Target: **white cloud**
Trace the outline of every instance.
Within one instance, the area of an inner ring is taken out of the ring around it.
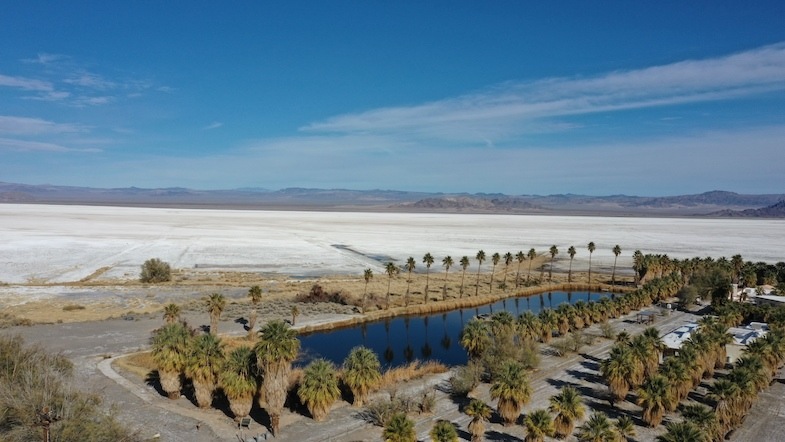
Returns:
[[[210,130],[219,128],[223,126],[223,122],[219,122],[215,121],[217,122],[213,122],[208,125],[205,126],[201,129],[206,130]]]
[[[101,149],[93,148],[70,148],[54,143],[23,140],[4,138],[0,138],[0,150],[16,151],[21,152],[42,152],[65,153],[79,152],[84,153],[90,153],[101,152]]]
[[[31,63],[45,65],[58,61],[64,60],[70,58],[65,55],[57,54],[39,53],[36,58],[21,60],[27,63]]]
[[[43,91],[41,92],[53,91],[54,88],[51,82],[23,77],[8,76],[0,74],[0,86],[3,86],[33,91]]]
[[[108,80],[97,74],[86,72],[81,72],[63,80],[63,82],[68,84],[92,89],[103,90],[112,89],[117,87],[117,83]]]
[[[66,123],[57,123],[37,118],[33,118],[12,116],[6,116],[0,115],[0,133],[4,133],[20,135],[60,134],[69,133],[86,132],[87,128],[83,125]]]
[[[785,90],[785,42],[718,58],[702,60],[692,60],[635,70],[613,72],[594,77],[553,78],[530,82],[509,82],[470,94],[413,106],[381,108],[354,114],[341,115],[302,127],[302,131],[332,133],[392,133],[451,139],[470,137],[480,140],[514,134],[540,131],[538,119],[554,117],[736,98],[776,90]]]

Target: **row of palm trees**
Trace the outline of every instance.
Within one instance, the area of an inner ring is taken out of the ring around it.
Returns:
[[[152,357],[157,366],[161,388],[172,399],[179,398],[183,389],[182,378],[188,379],[193,386],[196,403],[201,408],[210,407],[217,390],[221,390],[228,400],[233,414],[237,419],[248,416],[253,405],[254,398],[258,399],[259,406],[265,409],[270,417],[273,435],[278,433],[280,418],[289,391],[292,363],[299,355],[300,343],[295,330],[281,320],[268,322],[258,331],[258,340],[253,347],[242,344],[230,350],[225,342],[212,333],[198,334],[180,322],[169,323],[154,332],[152,339]],[[347,357],[340,372],[332,363],[322,359],[313,360],[304,370],[296,393],[315,420],[323,420],[332,404],[340,398],[340,381],[352,392],[354,405],[360,407],[381,380],[380,363],[376,353],[364,347],[356,347]]]
[[[515,277],[515,289],[521,285],[520,272],[521,265],[528,258],[529,264],[526,282],[531,280],[531,264],[538,255],[535,249],[531,248],[526,255],[522,250],[514,255],[510,252],[504,254],[494,253],[491,257],[493,267],[490,276],[489,287],[492,294],[494,278],[498,264],[503,260],[504,266],[503,280],[499,287],[505,288],[510,265],[517,259],[518,264]],[[385,273],[389,277],[386,298],[387,309],[389,308],[390,286],[392,278],[402,272],[407,272],[407,287],[405,297],[405,305],[409,306],[411,275],[417,265],[415,258],[410,256],[403,266],[399,267],[391,261],[385,264]],[[430,287],[430,268],[435,262],[434,256],[429,252],[423,256],[422,261],[426,268],[426,277],[423,302],[427,304]],[[448,274],[455,262],[452,256],[448,255],[441,259],[445,272],[442,288],[442,300],[446,299]],[[479,295],[481,267],[487,258],[484,250],[479,250],[475,256],[477,263],[477,268],[475,288],[475,296]],[[465,292],[465,280],[466,272],[470,265],[470,259],[467,255],[458,260],[462,270],[459,298],[462,298]],[[365,309],[367,294],[367,286],[373,277],[373,270],[367,267],[363,273],[365,284],[362,303],[363,309]],[[550,257],[549,276],[549,281],[552,281],[553,262],[559,251],[557,245],[552,245],[549,250]],[[612,250],[615,256],[612,274],[612,284],[615,285],[615,278],[617,259],[623,250],[617,244]],[[572,282],[572,262],[577,252],[574,246],[570,246],[568,250],[570,261],[568,276],[568,282]],[[589,283],[591,283],[591,274],[592,270],[591,259],[593,253],[596,249],[594,242],[590,242],[587,247],[589,251]],[[544,265],[540,268],[544,273]]]

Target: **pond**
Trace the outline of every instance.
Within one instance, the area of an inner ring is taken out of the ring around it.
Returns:
[[[362,345],[371,349],[378,355],[383,366],[389,367],[401,365],[416,360],[435,360],[450,366],[466,364],[467,360],[466,352],[459,343],[459,336],[464,325],[476,315],[506,310],[516,316],[528,310],[536,314],[545,308],[555,308],[565,302],[574,303],[580,300],[587,301],[598,301],[608,293],[574,292],[547,292],[542,294],[516,298],[511,298],[474,308],[462,309],[422,316],[405,316],[370,322],[350,327],[301,335],[301,356],[296,365],[304,365],[316,358],[325,358],[340,366],[345,358],[353,347]]]

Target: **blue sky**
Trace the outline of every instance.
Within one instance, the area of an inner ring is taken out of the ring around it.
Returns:
[[[0,20],[0,181],[102,187],[186,187],[202,189],[305,187],[460,192],[676,195],[719,189],[748,193],[785,193],[785,2],[685,1],[631,2],[419,1],[241,2],[113,1],[49,2],[31,0],[4,5]]]

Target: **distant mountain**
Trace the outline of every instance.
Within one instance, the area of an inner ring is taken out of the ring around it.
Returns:
[[[749,209],[737,211],[735,210],[724,210],[708,214],[712,216],[729,217],[763,218],[785,218],[785,199],[776,203],[766,207],[755,209]]]
[[[593,196],[572,194],[511,196],[497,193],[452,194],[373,189],[369,190],[290,188],[275,190],[252,188],[221,190],[197,190],[177,187],[148,189],[135,187],[123,188],[97,188],[49,185],[31,185],[0,182],[0,203],[74,204],[158,207],[226,208],[292,210],[343,210],[466,213],[501,213],[632,216],[736,216],[780,217],[785,194],[747,195],[724,191],[713,191],[700,194],[662,197],[646,197],[625,195]]]

